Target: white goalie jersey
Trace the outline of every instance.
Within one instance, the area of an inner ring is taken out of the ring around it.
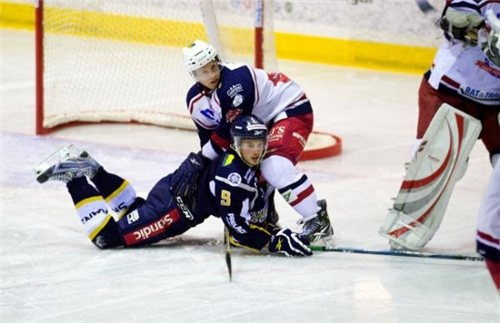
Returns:
[[[484,105],[491,106],[500,105],[500,67],[493,64],[482,50],[480,45],[474,46],[468,45],[461,41],[449,40],[440,47],[436,55],[431,69],[431,73],[428,81],[433,88],[445,87],[467,98]],[[454,0],[449,3],[453,8],[462,11],[473,12],[478,13],[485,17],[488,10],[492,10],[498,18],[500,14],[500,2],[496,1],[490,1]]]

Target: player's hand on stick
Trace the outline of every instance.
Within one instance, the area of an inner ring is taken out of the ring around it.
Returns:
[[[290,229],[284,228],[279,231],[272,236],[269,246],[269,251],[273,253],[279,253],[284,255],[288,257],[295,256],[311,256],[312,252],[305,241],[301,239],[297,233],[291,231]]]
[[[192,196],[197,189],[197,181],[202,172],[206,168],[206,163],[203,157],[200,152],[198,153],[190,153],[187,158],[183,161],[176,171],[172,174],[170,190],[174,196],[188,197]]]

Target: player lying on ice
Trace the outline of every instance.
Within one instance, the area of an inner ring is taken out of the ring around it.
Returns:
[[[277,217],[272,199],[273,191],[259,176],[259,165],[266,151],[268,130],[265,125],[255,116],[244,116],[235,121],[231,128],[231,148],[199,173],[193,184],[197,188],[189,187],[182,188],[193,195],[173,196],[170,191],[171,181],[176,173],[168,175],[159,180],[149,193],[146,200],[136,196],[136,192],[130,183],[117,175],[108,172],[86,152],[72,145],[60,149],[36,166],[37,179],[41,184],[51,179],[65,182],[80,219],[89,238],[100,249],[123,246],[132,247],[152,244],[167,238],[179,235],[202,222],[211,215],[221,218],[229,232],[231,244],[244,247],[257,252],[267,246],[271,253],[279,253],[289,256],[307,256],[312,255],[306,240],[290,230],[277,225]],[[190,156],[178,169],[193,165]]]

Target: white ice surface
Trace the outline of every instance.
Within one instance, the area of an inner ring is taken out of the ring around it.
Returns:
[[[39,160],[63,144],[74,143],[86,149],[108,169],[128,179],[143,197],[160,177],[174,170],[188,152],[197,149],[196,133],[136,125],[94,125],[63,129],[48,137],[34,137],[34,35],[29,32],[2,30],[1,92],[1,322],[358,322],[500,322],[500,301],[483,263],[319,252],[307,259],[288,259],[233,250],[233,282],[229,284],[222,243],[222,224],[214,217],[180,237],[154,246],[137,249],[100,251],[88,241],[76,216],[69,196],[61,183],[37,184],[31,170]],[[282,61],[281,69],[305,88],[316,111],[315,130],[334,132],[345,140],[342,156],[299,164],[300,169],[310,176],[320,197],[327,199],[336,234],[336,245],[363,248],[387,248],[387,242],[376,233],[400,184],[416,128],[418,76],[386,73]],[[472,152],[467,173],[457,185],[441,228],[424,250],[451,253],[474,253],[475,223],[479,204],[491,169],[485,149],[479,142]],[[295,228],[298,217],[281,199],[277,199],[282,224]]]

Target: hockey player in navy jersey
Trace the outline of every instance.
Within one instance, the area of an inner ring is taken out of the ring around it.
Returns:
[[[266,149],[267,141],[267,127],[254,116],[245,116],[236,121],[231,129],[232,148],[217,159],[201,172],[189,190],[193,195],[175,196],[170,193],[170,182],[173,175],[168,175],[159,180],[149,193],[146,200],[136,196],[135,190],[129,182],[117,175],[108,172],[94,159],[87,153],[72,145],[64,147],[45,159],[35,167],[38,182],[43,183],[50,179],[65,182],[79,217],[90,240],[99,248],[103,249],[121,246],[132,247],[151,244],[167,238],[179,235],[202,222],[211,215],[221,217],[230,234],[231,243],[257,252],[267,246],[270,252],[284,254],[288,256],[303,256],[312,254],[305,240],[290,230],[281,228],[277,225],[273,201],[269,197],[272,193],[265,182],[259,180],[259,166]],[[179,168],[194,165],[184,162]]]
[[[203,158],[214,159],[229,148],[230,138],[229,129],[234,120],[240,115],[248,115],[253,114],[263,120],[270,130],[267,154],[262,162],[261,171],[266,181],[276,188],[285,199],[302,217],[303,227],[301,236],[312,242],[322,240],[328,243],[331,239],[333,233],[326,207],[326,201],[322,200],[318,201],[314,188],[309,178],[295,168],[313,127],[313,111],[309,100],[303,91],[297,84],[282,73],[268,73],[261,69],[254,68],[248,65],[239,65],[223,64],[214,48],[205,42],[198,40],[183,50],[185,66],[196,82],[187,93],[187,107],[198,130]],[[177,181],[174,181],[172,189],[176,191]]]

